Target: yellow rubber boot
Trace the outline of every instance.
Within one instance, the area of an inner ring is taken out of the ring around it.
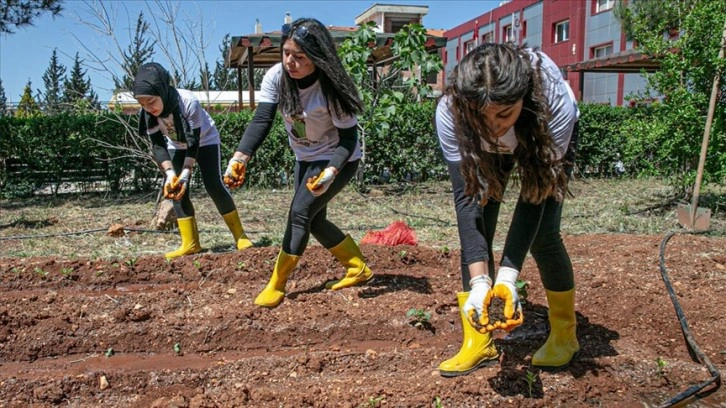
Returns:
[[[576,334],[576,319],[574,307],[575,295],[574,287],[572,290],[561,292],[546,291],[549,309],[548,313],[550,326],[550,332],[548,338],[545,343],[532,357],[532,365],[545,370],[553,370],[565,367],[569,364],[573,357],[579,350],[579,346]]]
[[[285,294],[285,288],[288,278],[298,262],[300,256],[290,255],[280,249],[272,275],[268,283],[261,293],[255,298],[254,304],[265,307],[273,308],[279,305],[283,299]]]
[[[177,220],[182,241],[180,246],[177,250],[165,254],[166,259],[170,260],[181,256],[188,255],[200,252],[202,249],[200,245],[197,224],[194,216],[181,218]]]
[[[441,363],[438,368],[441,376],[450,377],[465,375],[479,368],[495,364],[498,360],[499,354],[493,341],[491,333],[482,334],[473,328],[462,311],[465,303],[469,296],[469,292],[459,292],[457,295],[463,334],[463,340],[461,348],[455,356]]]
[[[253,243],[250,241],[245,233],[239,218],[237,209],[231,212],[223,215],[223,218],[226,224],[232,233],[236,243],[237,249],[241,251],[248,248],[252,247]]]
[[[348,269],[344,278],[340,280],[331,281],[326,283],[326,289],[336,290],[357,285],[367,281],[371,279],[373,275],[371,271],[367,266],[363,258],[362,252],[359,247],[349,234],[342,242],[329,250],[342,265]]]

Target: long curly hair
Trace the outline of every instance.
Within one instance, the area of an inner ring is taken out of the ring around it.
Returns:
[[[548,125],[552,115],[543,90],[541,58],[534,58],[537,63],[533,66],[530,52],[540,52],[508,44],[485,43],[479,46],[467,54],[453,71],[450,83],[445,92],[448,96],[454,113],[455,131],[462,160],[461,169],[465,182],[465,192],[467,196],[478,197],[482,206],[491,198],[501,202],[506,178],[501,166],[502,157],[498,153],[497,140],[492,134],[481,112],[490,104],[513,105],[521,99],[523,103],[521,113],[513,126],[518,144],[513,153],[517,166],[522,198],[529,203],[538,204],[552,196],[561,202],[567,189],[567,179],[561,160],[557,160],[554,143]]]
[[[358,89],[343,65],[337,53],[334,41],[329,31],[320,21],[310,18],[300,18],[291,23],[290,30],[280,38],[282,45],[291,37],[316,67],[321,90],[328,104],[328,110],[333,109],[340,117],[343,113],[352,116],[363,111],[363,104],[360,98]],[[282,81],[280,81],[280,106],[283,112],[290,114],[302,113],[302,108],[297,85],[294,79],[283,69]],[[305,35],[301,35],[301,31],[305,31]]]

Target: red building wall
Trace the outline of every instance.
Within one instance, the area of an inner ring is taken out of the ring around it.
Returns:
[[[514,13],[518,13],[524,25],[529,25],[524,18],[524,10],[538,3],[542,3],[542,28],[541,49],[553,59],[558,66],[562,67],[582,60],[585,36],[586,0],[514,0],[465,22],[458,26],[446,31],[445,35],[449,41],[459,41],[459,55],[453,55],[447,54],[443,56],[445,61],[458,61],[464,56],[464,44],[472,38],[471,31],[477,32],[478,28],[494,22],[495,42],[501,42],[504,28],[507,24],[504,18],[510,16]],[[556,44],[554,42],[554,32],[555,24],[568,18],[570,22],[570,35],[569,40]],[[580,99],[579,90],[579,75],[575,73],[569,73],[567,78],[577,98]],[[481,42],[481,36],[486,33],[479,32],[478,36]],[[462,37],[465,33],[467,37]]]
[[[586,1],[556,0],[544,0],[543,4],[542,41],[542,50],[554,60],[560,67],[581,61],[584,54]],[[569,40],[554,44],[554,38],[555,24],[569,19]],[[569,73],[567,78],[578,99],[580,99],[579,90],[579,75],[575,73]]]

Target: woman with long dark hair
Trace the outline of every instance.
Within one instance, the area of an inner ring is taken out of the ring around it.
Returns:
[[[338,57],[333,39],[326,27],[315,19],[303,18],[283,26],[281,42],[282,61],[268,70],[262,82],[258,105],[251,123],[245,131],[225,173],[225,182],[231,187],[240,187],[244,181],[247,164],[269,133],[277,110],[282,114],[288,135],[289,144],[296,156],[294,175],[294,192],[282,244],[269,282],[255,300],[255,304],[271,308],[277,307],[284,298],[286,283],[307,245],[311,235],[334,255],[346,269],[344,278],[325,284],[328,289],[336,290],[360,284],[370,279],[372,275],[356,242],[327,218],[327,204],[349,183],[358,169],[361,151],[357,133],[357,116],[363,109],[358,90]]]
[[[440,364],[440,373],[445,376],[463,375],[497,360],[499,354],[492,340],[491,331],[498,329],[510,330],[522,323],[523,316],[515,283],[529,250],[538,267],[549,305],[550,334],[546,342],[533,356],[532,364],[547,370],[567,366],[578,349],[574,304],[574,281],[572,265],[560,234],[562,206],[572,165],[570,147],[573,140],[579,113],[574,95],[553,61],[541,51],[504,44],[487,43],[476,48],[464,57],[453,71],[448,87],[439,101],[436,114],[436,128],[452,182],[461,250],[463,291],[457,294],[463,326],[464,341],[458,354]],[[521,188],[496,275],[492,247],[501,201],[512,171],[517,173]],[[504,301],[504,319],[491,322],[487,309],[495,297]]]

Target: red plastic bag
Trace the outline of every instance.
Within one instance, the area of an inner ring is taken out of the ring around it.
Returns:
[[[379,231],[371,231],[367,232],[360,242],[362,244],[371,244],[392,246],[401,245],[417,245],[417,239],[414,230],[403,221],[395,221],[383,230]]]

